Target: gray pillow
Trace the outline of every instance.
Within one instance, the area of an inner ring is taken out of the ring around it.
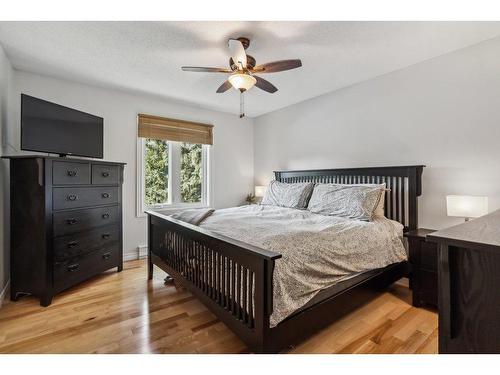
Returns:
[[[275,181],[271,181],[262,200],[261,204],[266,205],[272,205],[293,208],[302,209],[306,208],[310,197],[314,187],[314,183],[286,183]]]
[[[371,221],[381,198],[381,196],[385,185],[373,185],[369,186],[357,185],[329,184],[317,184],[314,189],[307,208],[312,212],[325,215],[337,216],[366,221]]]

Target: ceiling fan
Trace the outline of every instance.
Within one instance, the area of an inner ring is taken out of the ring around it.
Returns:
[[[241,36],[240,38],[228,40],[228,47],[231,53],[229,61],[229,68],[219,68],[201,67],[183,66],[182,71],[217,73],[225,73],[230,75],[226,81],[217,89],[216,93],[224,93],[232,87],[240,91],[240,118],[244,117],[244,100],[243,93],[255,86],[269,93],[273,93],[279,90],[271,83],[255,74],[274,73],[293,69],[303,66],[300,59],[281,60],[267,63],[256,66],[256,61],[254,57],[247,55],[245,51],[250,46],[250,39]]]

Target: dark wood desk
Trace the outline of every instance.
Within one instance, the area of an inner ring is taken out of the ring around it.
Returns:
[[[428,234],[428,239],[438,243],[439,311],[439,353],[500,353],[500,210],[479,218],[447,229]]]

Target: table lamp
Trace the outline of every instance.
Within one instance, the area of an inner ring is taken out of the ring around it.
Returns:
[[[266,190],[267,190],[267,186],[255,186],[255,192],[254,194],[256,198],[257,198],[259,202],[265,194]]]
[[[479,217],[488,213],[488,198],[484,196],[473,196],[453,195],[449,195],[446,197],[447,201],[447,215],[453,217],[464,217],[466,222],[471,218],[475,218]]]

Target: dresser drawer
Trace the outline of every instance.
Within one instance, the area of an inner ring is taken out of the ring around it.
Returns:
[[[115,244],[109,248],[88,253],[84,255],[59,262],[56,262],[53,267],[54,290],[56,293],[111,268],[118,266],[122,261],[120,258],[119,244]]]
[[[119,187],[67,187],[63,188],[53,188],[53,210],[75,208],[109,204],[115,204],[120,202],[119,191]]]
[[[90,164],[84,163],[71,162],[63,161],[53,161],[53,184],[57,185],[90,184]]]
[[[430,271],[434,271],[437,272],[437,244],[430,242],[422,241],[421,245],[420,258],[420,267]]]
[[[112,185],[116,185],[120,183],[120,167],[118,166],[98,164],[92,164],[92,184]]]
[[[92,230],[65,236],[59,237],[53,239],[54,259],[57,261],[77,256],[94,251],[108,248],[111,245],[118,243],[120,238],[119,227],[118,225],[112,225],[93,229]]]
[[[120,216],[120,206],[110,206],[108,207],[104,207],[94,208],[55,212],[53,215],[53,233],[54,237],[66,235],[79,232],[93,228],[111,224],[118,223]]]

